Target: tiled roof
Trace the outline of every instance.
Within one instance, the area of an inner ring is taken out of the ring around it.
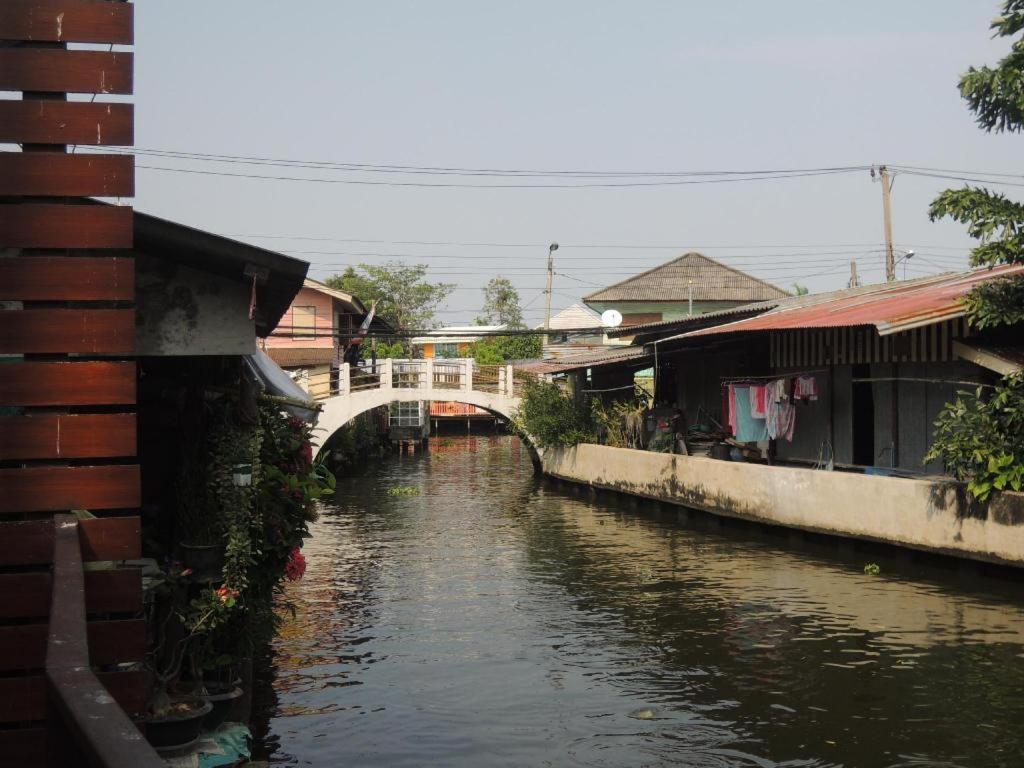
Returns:
[[[790,295],[775,286],[695,252],[690,252],[671,261],[584,297],[585,302],[655,301],[687,302],[691,296],[694,301],[730,301],[749,302],[769,300]]]
[[[591,308],[581,303],[575,303],[551,317],[550,330],[569,330],[601,328],[601,315]],[[544,324],[542,323],[535,328],[543,330]]]

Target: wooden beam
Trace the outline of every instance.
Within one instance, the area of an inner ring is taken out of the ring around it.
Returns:
[[[0,353],[45,353],[130,354],[134,351],[134,309],[26,309],[22,310],[0,310]]]
[[[133,213],[132,208],[95,204],[68,205],[23,203],[18,205],[0,205],[0,247],[72,249],[93,248],[109,248],[130,249],[133,244]],[[0,72],[3,65],[0,59]]]
[[[33,100],[0,100],[0,142],[15,143],[104,145],[111,146],[131,146],[134,142],[134,105],[122,103],[100,103]]]
[[[107,466],[46,466],[0,469],[0,514],[53,511],[76,509],[94,510],[131,508],[140,506],[141,500],[139,467],[135,465],[111,465]]]
[[[25,48],[0,48],[0,90],[69,93],[131,94],[133,90],[133,57],[131,53],[56,49],[52,48]]]
[[[134,404],[136,396],[136,371],[134,362],[33,362],[0,364],[0,403],[9,406],[106,405]]]
[[[129,257],[24,256],[16,259],[0,259],[0,300],[43,301],[131,301],[134,297],[134,259]]]
[[[5,438],[0,441],[0,459],[46,459],[119,457],[135,455],[137,440],[135,414],[127,413],[99,414],[75,414],[34,413],[20,416],[0,416],[0,432]]]
[[[127,155],[73,154],[33,151],[0,153],[0,195],[17,196],[68,196],[129,197],[134,195],[134,157]]]
[[[133,5],[126,2],[112,2],[108,0],[5,0],[0,6],[0,39],[16,41],[34,41],[88,43],[106,43],[128,45],[133,44]]]
[[[90,614],[126,614],[140,612],[142,604],[141,575],[139,568],[113,568],[85,572],[86,611]],[[0,574],[0,619],[45,619],[49,614],[52,580],[51,574],[42,572]]]
[[[136,516],[112,517],[83,520],[79,522],[80,544],[83,558],[86,562],[106,560],[120,560],[137,559],[141,557],[141,527],[140,518]]]

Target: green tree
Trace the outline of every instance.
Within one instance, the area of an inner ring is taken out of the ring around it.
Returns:
[[[809,293],[809,289],[804,285],[797,283],[793,283],[793,291],[794,295],[799,296],[807,295]]]
[[[491,279],[483,289],[484,295],[483,314],[477,318],[477,324],[484,325],[497,325],[502,324],[508,327],[517,329],[525,327],[521,308],[519,295],[509,279],[502,277],[496,277]]]
[[[534,334],[518,334],[514,335],[491,336],[480,339],[471,345],[462,356],[474,358],[479,365],[499,364],[513,360],[540,359],[542,345],[541,336]]]
[[[968,490],[982,502],[995,490],[1024,488],[1024,379],[1020,373],[1006,378],[986,397],[981,388],[972,393],[964,392],[938,416],[930,459],[941,458],[949,472],[968,483]],[[993,67],[970,68],[959,80],[959,91],[984,131],[1019,133],[1024,127],[1024,6],[1024,0],[1004,0],[1002,15],[991,23],[996,37],[1014,37],[1010,52]],[[967,186],[945,191],[930,205],[931,220],[948,217],[966,225],[970,235],[981,242],[971,253],[971,265],[992,267],[1002,264],[1024,263],[1024,205],[983,188]],[[1024,277],[1011,277],[988,281],[971,291],[965,300],[968,319],[978,330],[1024,324]]]
[[[426,280],[427,265],[421,264],[410,265],[400,261],[390,261],[380,265],[359,264],[357,268],[349,267],[341,274],[329,277],[325,282],[329,286],[354,295],[366,304],[377,300],[377,314],[397,328],[405,330],[434,327],[437,307],[451,294],[456,285],[448,283],[431,283]]]
[[[561,390],[556,384],[539,380],[527,380],[519,408],[513,419],[513,424],[519,432],[528,436],[540,447],[559,445],[569,446],[589,442],[597,442],[597,429],[590,401],[579,403],[569,394]]]
[[[1002,14],[990,24],[997,37],[1018,37],[1012,42],[1010,52],[993,67],[970,68],[959,80],[959,90],[980,127],[987,132],[1018,133],[1024,128],[1024,19],[1024,0],[1004,0]],[[974,266],[993,266],[1012,263],[1024,263],[1024,205],[983,188],[966,185],[961,189],[946,190],[932,204],[929,212],[932,220],[947,217],[966,225],[970,235],[981,242],[972,252],[971,261]],[[967,296],[968,319],[979,329],[1024,322],[1024,276],[984,282]]]

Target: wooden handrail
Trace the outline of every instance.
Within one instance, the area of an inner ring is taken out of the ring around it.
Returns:
[[[45,670],[48,693],[48,763],[52,766],[87,765],[96,768],[165,768],[165,764],[91,670],[87,637],[84,577],[76,517],[68,514],[55,515],[53,582]]]

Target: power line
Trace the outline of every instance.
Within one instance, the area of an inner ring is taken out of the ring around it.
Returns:
[[[437,182],[387,181],[367,179],[327,178],[300,176],[285,176],[178,168],[137,164],[136,169],[210,176],[266,180],[370,186],[425,188],[519,189],[637,188],[641,187],[685,186],[689,185],[731,183],[745,181],[777,180],[841,174],[864,170],[860,167],[838,170],[816,171],[801,173],[787,173],[774,175],[734,176],[723,178],[710,178],[674,180],[613,182],[566,184],[557,183],[551,184],[479,184],[460,182]]]

